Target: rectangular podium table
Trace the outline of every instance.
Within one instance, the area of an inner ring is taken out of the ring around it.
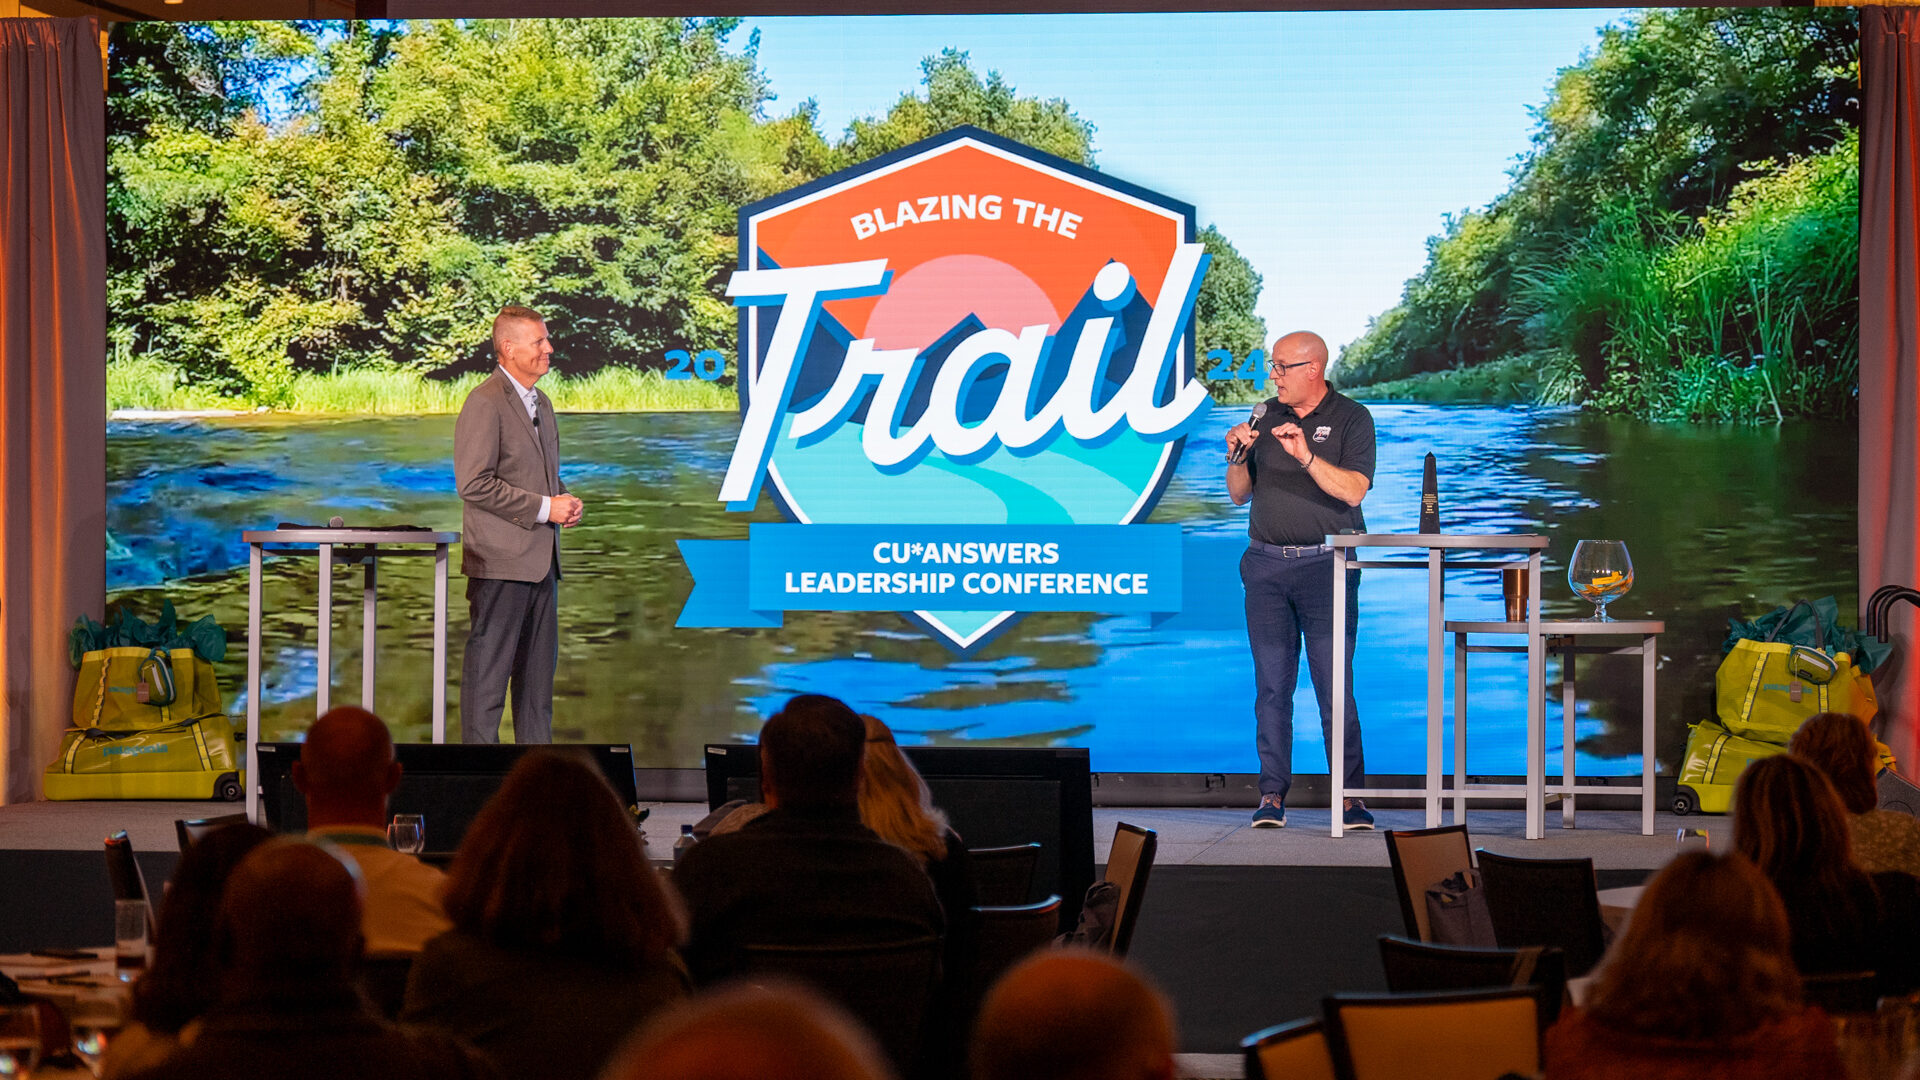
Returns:
[[[1544,786],[1545,795],[1561,797],[1562,828],[1573,828],[1578,794],[1637,794],[1641,796],[1642,835],[1652,835],[1655,810],[1655,739],[1657,639],[1666,628],[1661,620],[1626,620],[1598,621],[1587,619],[1524,623],[1473,621],[1447,621],[1445,631],[1455,635],[1455,731],[1454,824],[1464,824],[1466,798],[1521,794],[1511,785],[1466,783],[1467,662],[1469,653],[1522,653],[1529,647],[1517,644],[1469,645],[1468,634],[1497,635],[1531,634],[1543,636],[1546,651],[1562,656],[1561,680],[1563,740],[1560,784]],[[1575,736],[1576,664],[1578,655],[1633,655],[1642,658],[1641,774],[1639,786],[1582,785],[1577,782]],[[1638,637],[1638,644],[1584,644],[1596,637]]]
[[[1501,569],[1519,564],[1512,560],[1448,560],[1447,552],[1525,552],[1529,583],[1527,654],[1528,712],[1527,731],[1526,838],[1539,840],[1544,834],[1543,682],[1545,650],[1539,633],[1541,555],[1549,538],[1536,534],[1338,534],[1325,537],[1334,555],[1333,599],[1332,716],[1329,751],[1331,835],[1343,836],[1342,799],[1365,796],[1424,799],[1427,828],[1440,826],[1445,789],[1442,768],[1445,649],[1444,574],[1446,569]],[[1424,788],[1344,788],[1346,670],[1350,659],[1346,654],[1347,612],[1345,574],[1349,567],[1371,569],[1426,569],[1428,577],[1428,668],[1426,781]],[[1361,548],[1425,550],[1424,561],[1358,558]]]
[[[448,551],[461,534],[413,529],[363,529],[315,527],[244,531],[241,538],[249,545],[248,675],[246,812],[251,820],[259,822],[258,746],[261,687],[263,554],[319,557],[318,593],[316,717],[330,708],[332,573],[334,563],[363,563],[363,661],[361,707],[373,711],[375,678],[378,561],[383,558],[432,556],[435,561],[433,642],[432,742],[445,742],[445,689]]]

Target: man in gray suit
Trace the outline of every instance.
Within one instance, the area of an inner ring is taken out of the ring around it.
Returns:
[[[583,504],[559,481],[557,425],[551,401],[534,386],[550,367],[552,348],[542,316],[527,307],[508,306],[494,320],[492,340],[499,367],[466,398],[456,423],[454,456],[457,485],[463,504],[463,572],[467,577],[471,628],[463,663],[460,712],[464,743],[497,743],[502,709],[511,686],[515,740],[520,743],[551,743],[552,688],[557,658],[557,582],[560,576],[559,529],[579,523]]]

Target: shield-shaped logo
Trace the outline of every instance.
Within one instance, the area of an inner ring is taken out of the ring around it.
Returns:
[[[742,434],[720,498],[734,508],[750,507],[764,483],[789,521],[815,525],[1037,526],[1122,525],[1145,521],[1177,465],[1185,433],[1211,404],[1194,375],[1192,308],[1208,258],[1196,243],[1194,208],[975,128],[959,128],[742,209],[739,221],[739,269],[728,289],[740,306],[739,343]],[[899,609],[958,650],[971,651],[1016,620],[1020,609],[919,610],[904,602]]]

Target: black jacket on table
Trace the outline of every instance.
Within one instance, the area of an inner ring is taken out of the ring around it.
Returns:
[[[748,944],[820,945],[884,943],[943,933],[943,913],[928,876],[913,856],[883,840],[861,823],[855,807],[810,809],[776,808],[732,833],[711,837],[684,853],[672,876],[685,901],[692,928],[685,956],[696,984],[710,983],[741,970],[740,948]]]

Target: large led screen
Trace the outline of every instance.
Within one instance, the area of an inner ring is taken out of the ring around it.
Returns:
[[[1662,619],[1658,698],[1662,769],[1673,767],[1688,723],[1708,716],[1727,619],[1826,594],[1855,609],[1858,32],[1850,10],[1772,8],[117,25],[110,62],[109,579],[113,602],[247,626],[246,530],[286,522],[461,527],[452,456],[454,413],[492,366],[489,322],[508,303],[543,312],[552,338],[562,477],[586,510],[564,537],[556,739],[632,743],[639,765],[698,768],[703,743],[746,737],[790,693],[830,692],[888,720],[907,743],[1088,746],[1098,771],[1254,772],[1253,683],[1237,567],[1249,520],[1226,492],[1223,434],[1270,394],[1265,349],[1283,331],[1314,330],[1332,346],[1331,380],[1372,410],[1379,464],[1362,509],[1371,532],[1415,532],[1424,455],[1435,454],[1445,531],[1544,534],[1548,617],[1588,616],[1566,577],[1578,539],[1624,539],[1637,572],[1614,615]],[[1370,772],[1422,770],[1427,682],[1425,574],[1382,567],[1361,582],[1356,680]],[[322,676],[349,702],[360,688],[358,573],[339,569],[331,671],[316,671],[314,561],[271,558],[265,570],[265,737],[298,737]],[[428,735],[432,588],[426,561],[397,559],[382,569],[376,706],[406,739]],[[1581,663],[1577,748],[1583,773],[1638,772],[1639,661],[1604,656]],[[1522,772],[1525,679],[1518,658],[1479,655],[1470,670],[1472,772]],[[1448,576],[1449,617],[1499,619],[1497,575],[1465,569]],[[1324,769],[1313,690],[1302,674],[1296,709],[1300,770]],[[449,700],[455,704],[467,615],[455,573]],[[232,711],[245,709],[238,651],[221,667]]]

